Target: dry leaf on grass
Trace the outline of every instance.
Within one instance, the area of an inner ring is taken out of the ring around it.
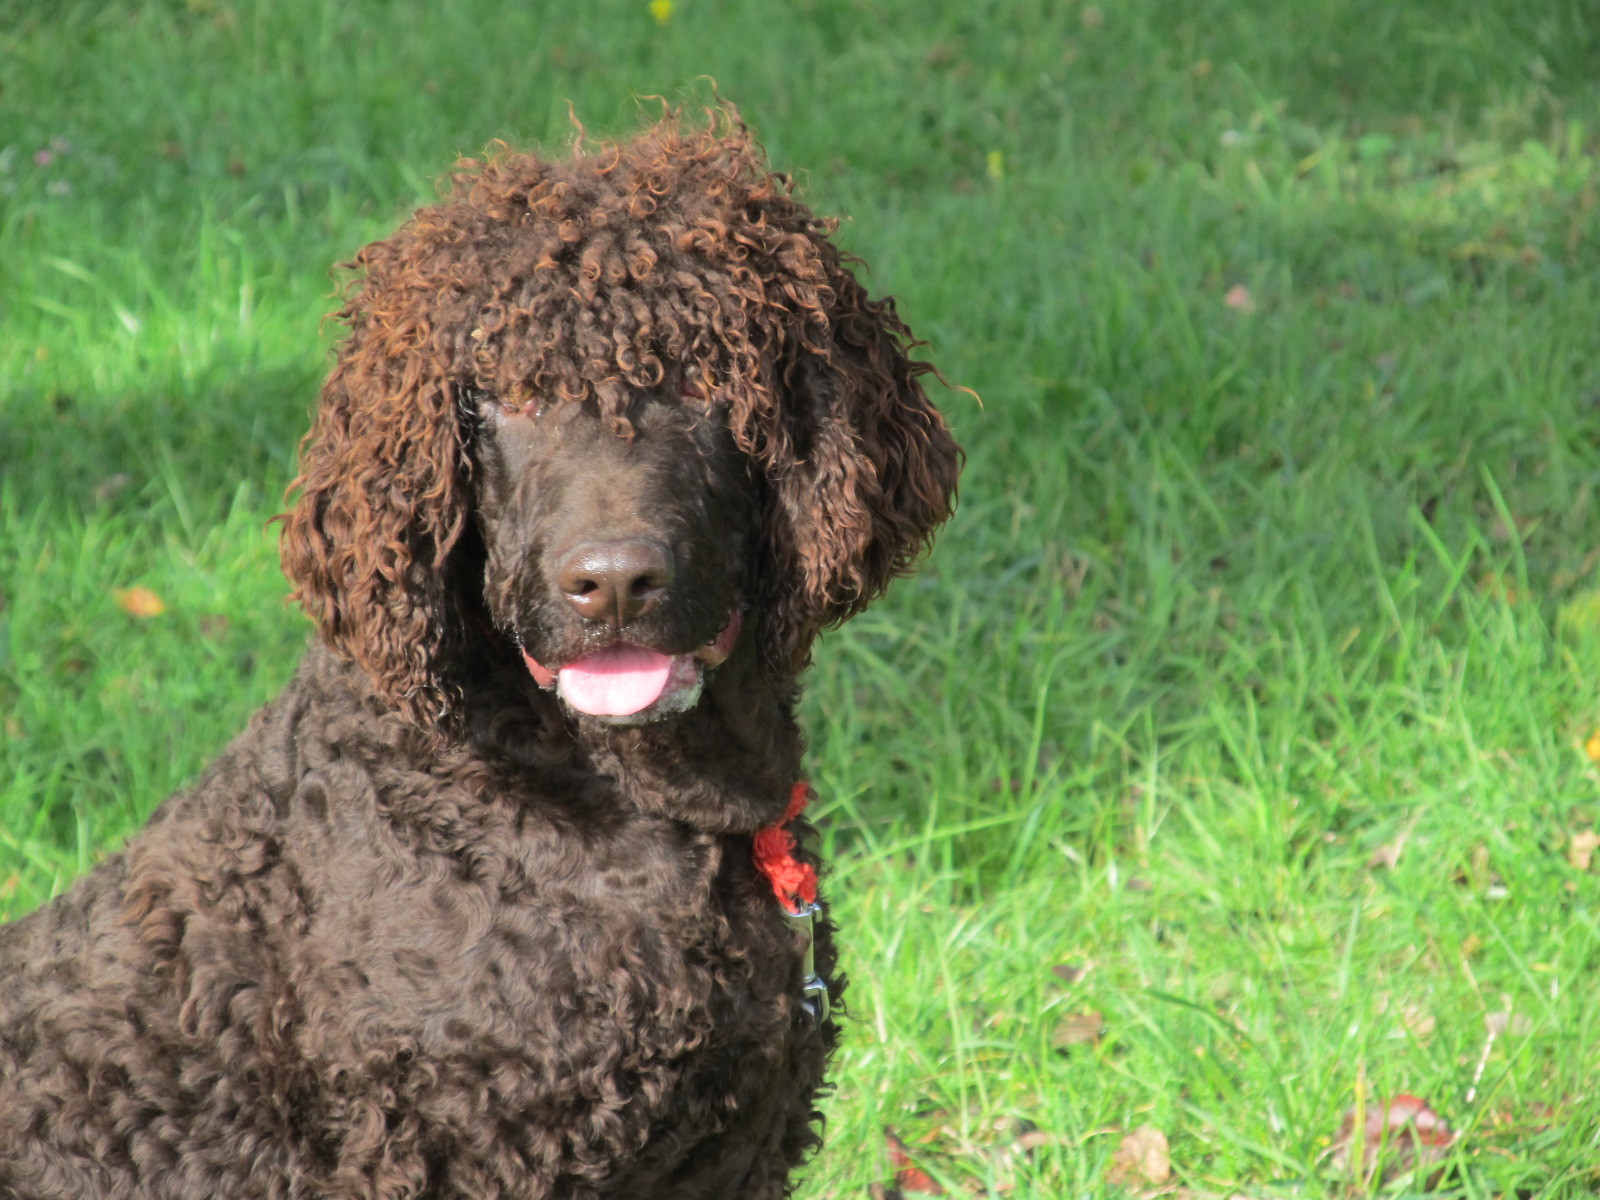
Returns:
[[[956,1193],[1007,1195],[1016,1187],[1015,1175],[1033,1156],[1038,1147],[1054,1143],[1056,1136],[1040,1130],[1032,1121],[1014,1116],[979,1117],[974,1112],[970,1121],[958,1122],[952,1114],[937,1112],[931,1114],[940,1120],[915,1139],[916,1151],[892,1127],[883,1128],[886,1150],[894,1175],[892,1182],[872,1184],[868,1193],[876,1200],[912,1200],[916,1197],[947,1195],[950,1190],[932,1177],[920,1163],[939,1162],[946,1179],[962,1178]],[[987,1182],[981,1185],[968,1174],[982,1176]]]
[[[1570,865],[1578,871],[1585,872],[1589,870],[1596,849],[1600,847],[1600,835],[1591,830],[1581,830],[1572,835],[1567,848],[1567,858]]]
[[[1108,1182],[1127,1185],[1165,1184],[1171,1176],[1170,1156],[1167,1138],[1162,1131],[1151,1125],[1142,1125],[1122,1138],[1106,1172]]]
[[[1426,1039],[1436,1030],[1437,1022],[1433,1015],[1423,1006],[1413,1003],[1405,1003],[1397,1004],[1390,994],[1384,993],[1379,996],[1376,1006],[1377,1014],[1384,1015],[1393,1013],[1397,1016],[1402,1029],[1419,1040]]]
[[[1435,1031],[1437,1024],[1436,1019],[1430,1012],[1418,1005],[1403,1005],[1400,1011],[1400,1020],[1404,1029],[1419,1040],[1425,1040]]]
[[[138,619],[146,619],[161,615],[166,611],[165,603],[153,590],[142,586],[136,586],[125,589],[115,590],[113,594],[116,602],[123,611]]]
[[[1057,1025],[1052,1035],[1052,1045],[1058,1049],[1086,1043],[1093,1044],[1098,1042],[1104,1030],[1104,1019],[1102,1013],[1090,1011],[1067,1014]]]
[[[1456,1138],[1447,1121],[1420,1097],[1402,1092],[1387,1101],[1379,1101],[1366,1106],[1359,1143],[1355,1142],[1357,1107],[1348,1108],[1333,1141],[1333,1165],[1341,1172],[1350,1171],[1358,1165],[1364,1180],[1370,1182],[1381,1167],[1383,1182],[1388,1182],[1407,1172],[1440,1161]],[[1430,1188],[1438,1182],[1437,1174],[1423,1185]]]
[[[1084,963],[1063,963],[1053,966],[1052,972],[1058,980],[1069,986],[1082,980],[1093,968],[1092,962]]]
[[[895,1192],[900,1193],[913,1193],[939,1195],[945,1190],[924,1171],[916,1166],[905,1143],[892,1128],[885,1127],[884,1136],[891,1165],[895,1171]]]
[[[1020,1134],[1013,1144],[1016,1149],[1026,1154],[1030,1154],[1036,1149],[1051,1144],[1055,1141],[1054,1135],[1040,1129],[1030,1129]]]
[[[1506,605],[1515,605],[1521,597],[1515,586],[1508,582],[1503,574],[1491,571],[1483,573],[1477,581],[1477,589],[1480,594],[1503,601]],[[1504,541],[1504,524],[1499,524],[1498,531]]]
[[[991,1181],[988,1185],[991,1192],[1004,1195],[1015,1189],[1017,1172],[1034,1158],[1035,1152],[1039,1147],[1051,1144],[1056,1140],[1053,1135],[1037,1128],[1030,1120],[1015,1118],[1002,1118],[994,1123],[994,1139],[980,1149],[979,1159],[986,1162],[986,1173]],[[982,1193],[982,1186],[975,1181],[968,1185],[972,1190]]]
[[[1484,1020],[1487,1033],[1492,1037],[1510,1036],[1525,1036],[1532,1031],[1532,1019],[1525,1014],[1512,1011],[1486,1013]]]
[[[131,476],[125,473],[116,473],[100,481],[92,490],[93,497],[100,502],[108,502],[126,488],[131,481]]]
[[[1368,858],[1368,868],[1382,868],[1392,870],[1396,867],[1405,847],[1407,835],[1403,833],[1394,839],[1377,847]]]

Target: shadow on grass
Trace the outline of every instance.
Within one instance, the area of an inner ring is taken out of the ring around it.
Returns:
[[[169,502],[190,534],[222,520],[243,484],[275,498],[294,476],[296,448],[309,423],[321,379],[301,366],[237,371],[163,390],[121,390],[97,396],[45,388],[19,388],[4,405],[0,436],[0,461],[6,464],[2,482],[19,514],[39,509],[92,512],[108,503],[125,512],[145,506],[151,519],[163,519],[157,509]]]

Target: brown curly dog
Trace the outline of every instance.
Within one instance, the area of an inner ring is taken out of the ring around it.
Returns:
[[[870,300],[820,220],[772,173],[731,106],[690,127],[671,111],[638,137],[555,161],[504,151],[459,165],[449,196],[362,252],[340,319],[350,327],[325,386],[283,535],[283,565],[322,635],[288,686],[190,789],[170,798],[129,845],[44,909],[0,930],[0,1198],[29,1198],[769,1198],[787,1194],[791,1169],[820,1142],[815,1102],[837,1031],[828,1010],[841,991],[829,921],[816,912],[795,697],[816,634],[859,611],[906,570],[951,509],[960,453],[924,392],[912,337],[889,299]]]

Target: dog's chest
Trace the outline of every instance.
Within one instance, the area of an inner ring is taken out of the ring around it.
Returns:
[[[749,839],[694,834],[673,823],[639,817],[586,827],[526,815],[489,826],[448,853],[420,849],[394,834],[361,848],[367,860],[332,874],[313,929],[319,968],[303,981],[302,1012],[326,1017],[306,1024],[300,1050],[331,1078],[359,1063],[363,1073],[393,1073],[397,1092],[421,1088],[410,1104],[426,1112],[437,1079],[484,1090],[499,1118],[603,1111],[628,1125],[648,1126],[677,1093],[710,1094],[733,1112],[761,1090],[787,1086],[797,1048],[817,1036],[797,1010],[803,942],[751,866]]]

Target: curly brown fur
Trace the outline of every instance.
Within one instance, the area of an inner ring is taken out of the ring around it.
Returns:
[[[168,800],[131,844],[46,908],[0,931],[0,1197],[769,1198],[787,1194],[791,1169],[820,1143],[816,1097],[837,1029],[807,1021],[800,1002],[801,944],[750,859],[753,831],[779,818],[802,765],[796,682],[817,632],[857,612],[907,568],[949,512],[960,454],[922,390],[912,337],[888,300],[870,300],[817,219],[772,172],[730,106],[690,129],[672,111],[635,139],[553,161],[507,151],[460,166],[448,196],[357,256],[358,277],[339,316],[349,325],[305,447],[297,502],[284,519],[283,563],[324,641],[194,787]],[[603,669],[631,655],[672,666],[658,697],[630,715],[617,710]],[[817,965],[839,993],[830,923],[818,925]]]

